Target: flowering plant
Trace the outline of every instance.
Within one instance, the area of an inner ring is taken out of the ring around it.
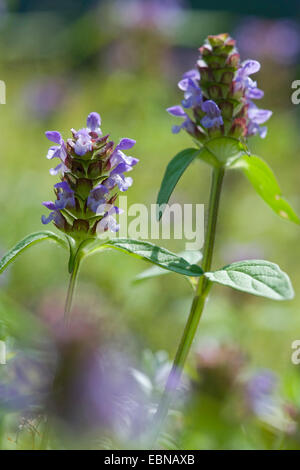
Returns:
[[[183,119],[181,125],[174,125],[172,130],[175,134],[183,130],[190,134],[196,146],[179,152],[168,165],[162,182],[157,201],[159,208],[158,215],[160,219],[164,209],[180,177],[191,162],[197,159],[203,161],[212,167],[212,177],[202,262],[203,275],[193,284],[195,292],[189,316],[173,364],[162,399],[157,410],[153,435],[154,442],[168,413],[174,391],[178,385],[182,371],[199,323],[212,284],[220,284],[248,293],[276,300],[287,300],[293,298],[293,289],[289,278],[276,264],[263,260],[248,260],[236,262],[216,270],[212,270],[212,263],[219,206],[225,170],[241,170],[261,197],[280,217],[298,224],[300,220],[288,203],[282,196],[278,183],[271,169],[260,157],[252,155],[248,149],[247,138],[257,134],[263,139],[267,133],[267,128],[262,125],[271,117],[272,111],[259,109],[253,101],[263,97],[263,93],[250,76],[260,70],[260,64],[254,60],[241,61],[233,39],[227,34],[220,34],[216,36],[209,36],[200,50],[200,57],[195,68],[185,73],[178,85],[184,96],[181,104],[166,109],[173,116]]]
[[[173,271],[189,276],[199,276],[203,274],[201,268],[172,253],[165,249],[143,241],[120,238],[105,240],[98,238],[105,232],[116,232],[120,229],[114,216],[121,212],[116,203],[119,192],[127,191],[133,181],[130,176],[124,176],[138,163],[138,159],[125,154],[124,150],[130,150],[135,144],[134,139],[124,138],[115,146],[113,142],[109,140],[109,135],[102,136],[100,114],[93,112],[88,115],[86,127],[77,131],[71,128],[72,136],[65,141],[59,131],[47,131],[46,136],[53,144],[49,149],[47,155],[48,159],[58,158],[59,164],[54,168],[50,169],[50,175],[60,176],[60,181],[54,184],[55,201],[47,201],[42,204],[51,211],[47,216],[42,215],[41,221],[45,225],[51,222],[63,233],[64,237],[48,231],[43,231],[31,234],[21,241],[0,260],[0,273],[21,253],[30,246],[44,240],[52,240],[69,250],[69,262],[68,266],[71,276],[65,308],[65,318],[69,317],[74,290],[80,264],[83,258],[98,251],[113,248],[143,259],[164,269]]]

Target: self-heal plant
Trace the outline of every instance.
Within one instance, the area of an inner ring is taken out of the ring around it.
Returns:
[[[194,283],[195,293],[190,312],[166,386],[165,391],[156,413],[153,435],[155,441],[166,416],[172,400],[172,392],[178,385],[180,377],[200,320],[210,288],[215,283],[225,285],[244,292],[276,300],[287,300],[293,297],[293,289],[288,277],[276,264],[263,260],[249,260],[233,263],[220,269],[212,271],[212,262],[220,198],[224,174],[226,170],[242,170],[256,191],[279,216],[298,224],[299,219],[287,202],[283,199],[278,184],[272,171],[261,158],[250,154],[247,145],[247,138],[257,134],[264,139],[268,130],[263,125],[271,116],[271,111],[258,108],[254,101],[263,97],[263,91],[258,88],[251,76],[260,70],[260,64],[254,60],[241,61],[233,39],[226,34],[221,34],[216,36],[209,36],[203,46],[199,48],[200,56],[195,68],[185,73],[178,86],[184,95],[181,104],[166,109],[170,114],[183,120],[180,125],[174,125],[172,130],[175,134],[183,130],[192,136],[196,146],[182,151],[175,156],[168,165],[162,182],[158,197],[158,217],[160,218],[174,188],[180,177],[191,162],[198,159],[208,163],[212,168],[212,177],[207,218],[202,264],[203,275]],[[140,278],[152,276],[150,271],[144,276],[140,274]],[[160,275],[156,270],[153,275]]]
[[[47,158],[51,160],[57,158],[60,163],[50,170],[50,174],[59,178],[54,185],[55,200],[42,203],[50,212],[46,215],[42,215],[41,220],[44,225],[51,223],[61,232],[62,236],[49,231],[43,231],[31,234],[22,240],[0,260],[0,274],[21,253],[29,247],[44,240],[52,240],[69,251],[68,269],[70,277],[65,306],[65,320],[67,326],[71,320],[71,309],[74,292],[81,262],[86,257],[96,252],[111,249],[115,249],[150,262],[160,268],[194,278],[202,275],[202,270],[198,265],[191,263],[184,258],[172,253],[165,249],[144,241],[117,238],[111,239],[103,239],[103,234],[111,232],[115,233],[120,229],[115,217],[120,211],[116,204],[118,193],[126,191],[132,184],[132,178],[126,174],[139,162],[137,158],[129,156],[124,153],[135,145],[135,141],[128,138],[122,138],[116,146],[109,139],[109,135],[102,136],[100,127],[101,121],[98,113],[93,112],[88,115],[86,127],[79,130],[71,129],[72,137],[64,140],[59,131],[46,131],[46,136],[53,144],[48,151]],[[48,419],[41,441],[41,448],[48,448],[49,421]]]

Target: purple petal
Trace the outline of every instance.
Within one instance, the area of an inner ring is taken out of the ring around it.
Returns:
[[[176,125],[172,126],[172,133],[174,134],[178,134],[183,127],[183,123],[182,125]]]
[[[61,135],[60,132],[56,131],[48,131],[44,133],[48,139],[49,140],[58,144],[61,144],[63,140]]]
[[[248,118],[256,124],[262,124],[268,120],[271,116],[272,115],[272,111],[268,110],[260,109],[253,104],[250,104],[250,106],[248,112]]]
[[[62,189],[62,190],[67,192],[72,193],[74,192],[70,187],[68,183],[65,181],[61,181],[63,182],[56,183],[54,186],[55,188]]]
[[[261,66],[259,62],[255,60],[247,60],[242,63],[242,70],[244,75],[247,76],[251,74],[255,73],[259,71]]]
[[[48,217],[47,217],[43,215],[41,216],[41,220],[43,224],[47,224],[51,222],[54,218],[55,212],[51,212]]]
[[[211,118],[215,117],[219,117],[221,114],[221,112],[217,104],[212,100],[208,100],[204,102],[203,101],[202,108],[203,112],[207,113]]]
[[[56,209],[55,203],[54,203],[51,201],[46,201],[42,203],[46,208],[50,210],[55,211]]]
[[[132,139],[128,138],[122,138],[117,146],[116,145],[116,150],[126,150],[131,148],[135,145],[136,141]]]
[[[58,165],[54,168],[52,168],[49,170],[50,174],[54,176],[55,175],[59,174],[61,171],[63,167],[63,164],[62,163]]]
[[[98,130],[101,124],[101,120],[100,115],[96,112],[92,112],[88,115],[87,120],[87,126],[91,131],[95,131]]]
[[[88,152],[92,150],[92,142],[88,139],[86,139],[79,137],[75,144],[74,150],[75,152],[78,156],[82,156],[86,154]]]
[[[179,117],[186,117],[186,114],[182,107],[178,105],[172,107],[170,107],[166,109],[168,113],[174,116]]]

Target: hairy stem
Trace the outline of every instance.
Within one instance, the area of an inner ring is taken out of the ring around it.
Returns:
[[[154,426],[152,434],[152,444],[154,446],[162,426],[167,416],[170,405],[171,405],[174,393],[179,384],[184,365],[191,347],[204,307],[206,298],[208,293],[209,281],[204,276],[200,276],[195,296],[193,300],[189,316],[170,372],[163,395],[154,418]],[[204,272],[210,271],[211,267],[215,240],[217,219],[224,172],[224,168],[213,168],[207,223],[203,253],[203,260],[202,267]]]

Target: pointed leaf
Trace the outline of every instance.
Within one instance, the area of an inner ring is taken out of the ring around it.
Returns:
[[[187,276],[200,277],[203,273],[201,267],[195,264],[191,264],[183,258],[171,252],[166,249],[145,241],[130,239],[114,239],[101,244],[97,245],[86,252],[86,255],[90,255],[98,251],[109,249],[116,249],[135,257],[145,260],[166,270],[175,272]]]
[[[212,282],[231,287],[235,289],[255,295],[277,300],[285,300],[292,299],[294,295],[293,289],[289,278],[287,274],[280,270],[279,266],[273,263],[263,260],[250,260],[233,263],[217,271],[205,273],[205,276]]]
[[[167,203],[177,183],[181,176],[189,165],[200,153],[200,149],[189,148],[182,151],[175,156],[169,163],[166,169],[165,174],[162,181],[157,200],[157,204],[160,206]],[[159,209],[158,217],[159,221],[163,213],[163,209]]]
[[[295,223],[300,224],[300,220],[287,201],[282,196],[281,190],[273,172],[264,160],[256,156],[244,155],[232,164],[231,168],[241,169],[256,191],[271,208],[276,213],[281,217]]]
[[[0,273],[4,271],[10,263],[14,261],[16,257],[29,247],[35,244],[45,240],[51,240],[56,242],[67,249],[67,243],[60,237],[54,233],[47,231],[39,231],[41,232],[36,232],[29,235],[22,240],[17,243],[11,250],[4,255],[0,261]]]
[[[143,280],[159,276],[164,275],[169,273],[169,271],[158,266],[153,266],[146,270],[145,270],[136,276],[134,280],[136,282],[143,281]],[[184,251],[177,254],[180,257],[184,258],[188,263],[195,264],[199,262],[202,258],[202,256],[201,252],[197,251]]]

